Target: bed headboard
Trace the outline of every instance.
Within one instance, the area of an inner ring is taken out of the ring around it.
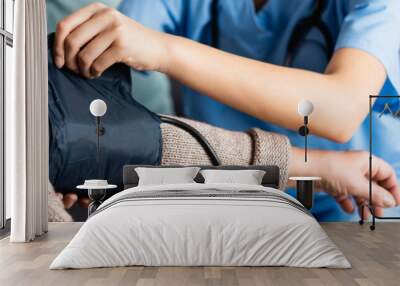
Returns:
[[[268,166],[234,166],[230,165],[222,166],[213,166],[195,165],[191,165],[203,169],[210,169],[233,170],[247,170],[251,169],[262,170],[266,172],[263,178],[262,183],[263,186],[275,188],[279,188],[279,167],[274,165]],[[136,167],[161,168],[172,168],[185,167],[183,166],[160,166],[138,165],[125,165],[123,171],[123,179],[124,189],[135,187],[138,185],[139,178],[135,170]],[[203,183],[204,179],[200,173],[195,177],[195,181],[199,183]]]

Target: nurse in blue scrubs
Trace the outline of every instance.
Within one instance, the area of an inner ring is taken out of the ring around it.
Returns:
[[[92,5],[62,21],[58,26],[55,50],[56,64],[60,67],[64,65],[90,78],[97,76],[115,62],[123,62],[139,70],[155,70],[163,72],[185,84],[183,103],[185,116],[232,130],[245,130],[255,126],[267,130],[287,135],[295,146],[303,147],[303,139],[296,132],[302,121],[296,111],[298,102],[305,98],[314,102],[315,110],[310,119],[311,136],[308,143],[311,148],[331,150],[368,150],[369,134],[367,117],[369,109],[369,94],[400,94],[400,16],[400,1],[394,0],[224,0],[124,0],[119,9],[127,18],[100,5]],[[400,144],[390,144],[400,141],[400,121],[389,114],[384,114],[375,127],[374,136],[389,139],[388,143],[375,146],[373,153],[397,167],[396,172],[400,176]],[[357,220],[357,213],[347,214],[332,196],[320,192],[316,197],[313,212],[318,219],[324,221]],[[380,115],[383,104],[380,98],[374,102],[374,118]],[[385,184],[378,179],[373,186]],[[398,104],[396,99],[391,103],[394,109]],[[400,215],[398,209],[388,210]]]

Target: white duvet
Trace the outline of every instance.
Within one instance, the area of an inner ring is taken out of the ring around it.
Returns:
[[[97,213],[88,219],[73,239],[51,264],[49,269],[107,267],[135,265],[158,266],[279,266],[349,268],[350,264],[313,217],[296,205],[300,203],[288,195],[278,190],[259,186],[223,184],[181,184],[177,185],[152,186],[131,188],[113,196],[100,206]],[[201,197],[181,196],[154,198],[122,199],[143,192],[164,192],[173,190],[199,192],[199,193],[233,191],[263,191],[273,199],[267,199],[249,196],[234,197],[235,195],[224,197],[203,196]]]

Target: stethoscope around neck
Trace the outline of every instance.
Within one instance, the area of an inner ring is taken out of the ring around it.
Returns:
[[[299,50],[302,43],[310,32],[315,28],[320,32],[323,38],[325,45],[324,53],[328,62],[332,56],[334,49],[334,41],[327,25],[323,21],[322,16],[327,6],[328,2],[327,0],[316,0],[313,7],[310,15],[301,19],[295,26],[289,40],[286,54],[284,62],[284,66],[293,66],[293,62]],[[212,0],[211,7],[211,45],[215,48],[219,48],[219,27],[218,23],[219,7],[219,0]]]

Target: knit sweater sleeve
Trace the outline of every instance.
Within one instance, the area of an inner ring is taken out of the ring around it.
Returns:
[[[183,121],[198,130],[207,140],[214,149],[224,165],[277,165],[280,170],[280,189],[284,189],[287,182],[290,157],[290,144],[287,137],[277,134],[263,131],[259,129],[252,129],[247,132],[238,132],[226,130],[203,123],[197,122],[192,120],[179,118],[179,120]],[[211,162],[201,145],[187,132],[170,124],[162,123],[161,126],[163,146],[161,165],[210,165]]]

